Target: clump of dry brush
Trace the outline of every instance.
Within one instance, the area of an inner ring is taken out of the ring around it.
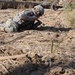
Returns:
[[[64,15],[66,21],[68,25],[73,26],[71,27],[75,27],[75,16],[74,18],[75,10],[75,5],[73,5],[71,1],[67,2],[66,2],[63,8],[65,12]]]

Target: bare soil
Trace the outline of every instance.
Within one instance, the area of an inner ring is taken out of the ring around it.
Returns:
[[[25,30],[20,32],[14,33],[10,33],[0,32],[0,57],[13,56],[23,54],[25,54],[25,57],[16,58],[4,60],[0,60],[0,75],[75,75],[75,31],[74,27],[68,25],[64,23],[64,19],[62,19],[61,14],[64,14],[64,11],[54,11],[49,9],[45,9],[45,13],[39,20],[44,24],[42,24],[37,28],[33,30]],[[21,11],[23,10],[17,9],[7,9],[5,10],[0,10],[0,22],[4,22],[3,23],[8,19],[11,18]]]

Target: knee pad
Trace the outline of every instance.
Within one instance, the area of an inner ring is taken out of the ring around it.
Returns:
[[[18,26],[12,19],[8,19],[5,25],[5,32],[17,32]]]
[[[5,27],[4,31],[5,29],[5,32],[11,33],[12,32],[17,32],[17,29],[13,27]]]

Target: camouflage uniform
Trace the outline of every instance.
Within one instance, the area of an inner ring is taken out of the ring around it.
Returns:
[[[34,21],[35,21],[37,16],[35,12],[28,10],[24,10],[26,11],[23,11],[16,16],[11,19],[8,19],[4,25],[3,25],[5,33],[6,32],[17,32],[19,28],[25,26],[24,28],[29,28],[27,29],[32,28],[33,24],[34,26]],[[38,10],[39,10],[39,11],[41,15],[40,16],[44,13],[44,11],[42,7],[38,5],[39,6],[34,7]],[[41,9],[42,9],[42,10],[41,11]]]
[[[23,11],[13,18],[12,19],[8,19],[5,25],[5,31],[8,32],[17,32],[18,28],[25,26],[25,28],[31,28],[29,27],[33,26],[35,19],[36,16],[34,12],[32,11],[26,10],[28,11]]]

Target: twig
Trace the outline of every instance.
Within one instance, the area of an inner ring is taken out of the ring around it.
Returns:
[[[1,67],[2,65],[2,68],[6,71],[4,72],[10,73],[8,71],[3,64],[0,64]]]
[[[0,60],[5,60],[10,59],[21,58],[26,56],[26,54],[21,54],[19,55],[7,56],[0,57]]]

